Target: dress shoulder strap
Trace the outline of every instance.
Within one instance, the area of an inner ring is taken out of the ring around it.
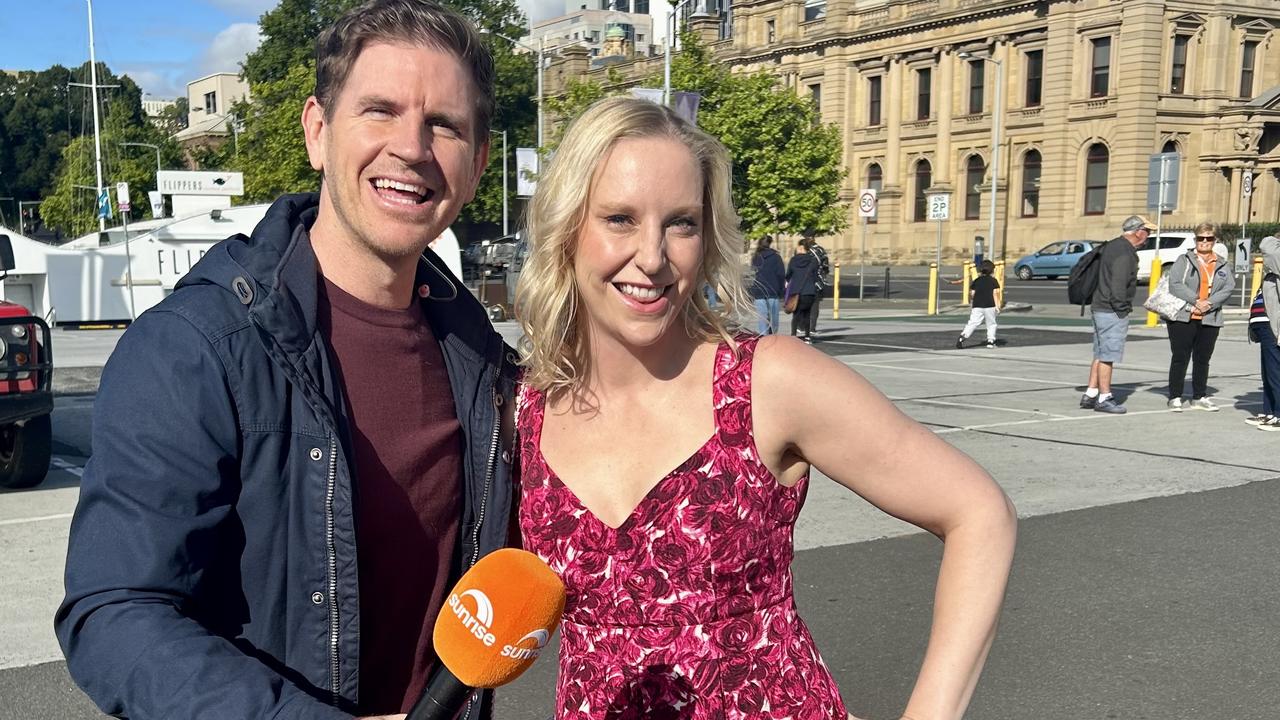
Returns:
[[[759,337],[751,334],[742,334],[735,337],[734,344],[722,341],[717,349],[713,385],[713,398],[717,427],[721,430],[728,428],[740,428],[745,420],[750,428],[752,372],[753,360]]]

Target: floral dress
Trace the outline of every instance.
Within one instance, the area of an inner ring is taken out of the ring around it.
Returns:
[[[699,450],[660,480],[618,529],[611,528],[591,513],[554,473],[539,450],[546,397],[525,385],[518,406],[522,479],[520,522],[525,547],[545,560],[566,583],[568,597],[563,620],[556,716],[559,720],[667,718],[698,720],[748,718],[845,720],[846,713],[837,688],[795,606],[792,586],[793,526],[803,504],[808,476],[790,488],[780,485],[761,460],[752,434],[751,371],[757,337],[742,337],[737,357],[723,342],[717,350],[714,375],[715,433]]]

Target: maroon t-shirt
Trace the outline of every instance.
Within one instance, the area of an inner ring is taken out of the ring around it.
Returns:
[[[351,428],[360,604],[359,707],[363,714],[407,713],[421,692],[437,660],[432,645],[433,623],[444,601],[460,523],[462,470],[460,429],[443,357],[416,297],[401,311],[370,306],[325,280],[318,313],[319,326],[330,347],[344,387]]]

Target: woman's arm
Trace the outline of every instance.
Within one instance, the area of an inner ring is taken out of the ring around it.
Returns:
[[[1168,272],[1169,279],[1168,288],[1170,294],[1193,305],[1199,300],[1199,285],[1198,278],[1199,268],[1197,268],[1197,279],[1194,286],[1188,285],[1190,265],[1189,257],[1185,254],[1179,256]]]
[[[761,340],[755,363],[753,386],[753,421],[762,457],[779,478],[798,474],[790,464],[801,458],[887,513],[929,531],[945,543],[936,589],[932,628],[924,660],[905,714],[919,720],[948,720],[962,718],[994,638],[1014,550],[1017,523],[1014,508],[1004,492],[977,463],[902,413],[866,380],[836,360],[790,338],[770,336]]]
[[[1229,301],[1235,286],[1235,278],[1234,273],[1224,257],[1218,256],[1213,285],[1207,299],[1211,309],[1217,309],[1222,307]],[[1218,272],[1223,269],[1227,272]]]

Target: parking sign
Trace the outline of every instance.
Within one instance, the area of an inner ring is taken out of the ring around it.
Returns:
[[[933,221],[945,221],[949,219],[950,196],[949,193],[932,193],[927,195],[928,213],[928,220]]]

